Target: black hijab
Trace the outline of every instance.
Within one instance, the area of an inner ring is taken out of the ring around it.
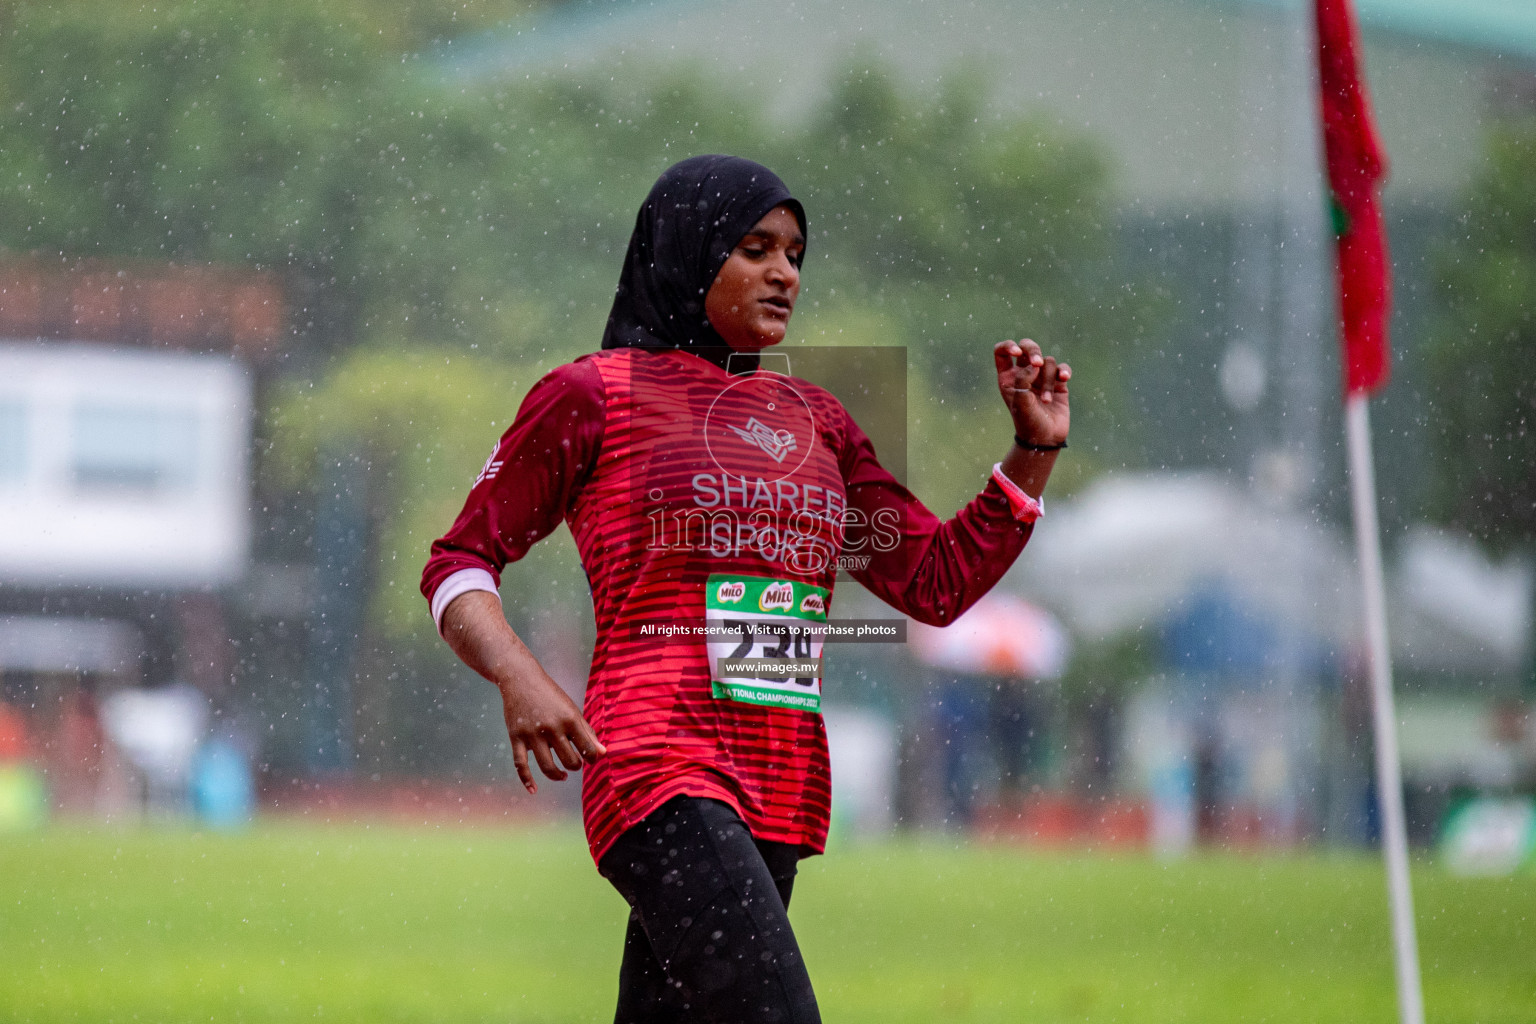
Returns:
[[[803,206],[772,171],[750,160],[720,154],[689,157],[666,170],[656,182],[638,212],[601,348],[687,349],[726,368],[731,349],[709,323],[705,313],[705,297],[718,272],[739,241],[762,217],[781,204],[789,206],[804,233],[807,225]],[[737,359],[729,369],[756,368],[757,359]]]

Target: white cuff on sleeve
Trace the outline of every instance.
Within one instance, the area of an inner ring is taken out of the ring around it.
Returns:
[[[440,635],[442,628],[442,617],[449,604],[457,597],[471,591],[487,591],[500,598],[493,578],[487,570],[478,568],[466,568],[454,572],[441,583],[433,594],[430,605],[432,616]]]

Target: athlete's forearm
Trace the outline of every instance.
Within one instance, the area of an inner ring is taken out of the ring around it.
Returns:
[[[606,750],[569,696],[552,680],[507,623],[495,596],[485,591],[470,591],[454,599],[444,611],[442,634],[458,656],[475,671],[498,686],[501,693],[504,718],[518,776],[530,793],[538,791],[528,762],[531,755],[545,776],[557,780],[601,756]]]
[[[543,673],[533,655],[507,622],[497,597],[486,591],[470,591],[454,599],[443,612],[442,635],[456,655],[468,666],[500,688],[514,686],[532,672]]]

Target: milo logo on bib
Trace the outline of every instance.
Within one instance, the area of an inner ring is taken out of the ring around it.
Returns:
[[[705,584],[706,641],[714,696],[718,699],[819,713],[821,692],[821,659],[830,591],[812,584],[761,577],[714,575]]]
[[[794,607],[794,584],[787,582],[774,582],[764,588],[759,599],[759,609],[766,612],[781,611],[791,611]]]

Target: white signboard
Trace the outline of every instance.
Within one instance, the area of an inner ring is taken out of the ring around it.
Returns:
[[[241,576],[248,554],[248,468],[252,395],[249,374],[231,357],[112,348],[90,343],[0,343],[0,582],[38,586],[218,586]]]

